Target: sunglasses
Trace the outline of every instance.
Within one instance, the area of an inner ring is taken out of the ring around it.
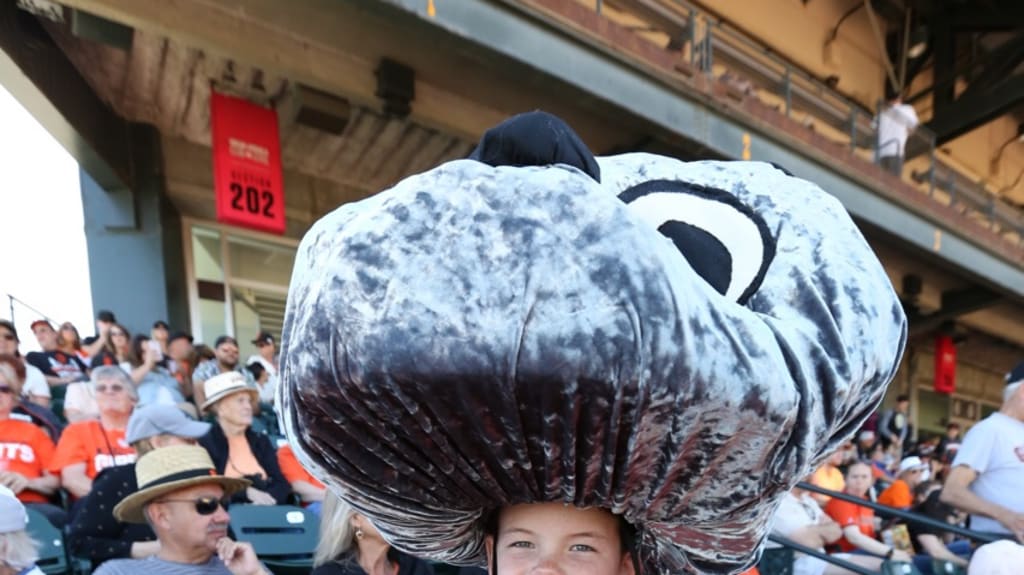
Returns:
[[[193,503],[198,514],[204,516],[213,514],[220,507],[227,511],[230,504],[230,499],[227,495],[221,498],[211,497],[203,497],[196,499],[164,499],[156,502],[178,502]]]
[[[124,391],[124,386],[120,384],[115,384],[107,385],[103,384],[95,385],[95,390],[100,393],[106,393],[108,390],[113,393],[118,393]]]
[[[0,385],[0,393],[5,394],[9,394],[13,395],[15,393],[13,388],[11,386],[7,385]]]
[[[112,330],[109,332],[111,336],[126,336],[126,332],[121,331]]]

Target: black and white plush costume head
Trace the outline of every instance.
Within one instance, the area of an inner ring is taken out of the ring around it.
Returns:
[[[285,321],[280,406],[287,433],[300,458],[377,526],[394,546],[411,553],[457,563],[483,562],[482,526],[487,511],[513,503],[557,501],[609,509],[637,527],[639,560],[646,573],[731,572],[753,562],[780,496],[856,429],[881,399],[903,353],[905,316],[881,266],[839,202],[816,186],[762,162],[692,162],[642,153],[595,159],[562,144],[566,136],[557,118],[533,113],[489,132],[473,160],[452,161],[327,215],[308,232],[298,252]],[[510,136],[507,127],[537,121],[541,128]],[[506,149],[488,155],[488,144]]]

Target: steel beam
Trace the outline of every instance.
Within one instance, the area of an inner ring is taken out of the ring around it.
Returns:
[[[937,311],[927,315],[915,314],[912,309],[908,315],[910,337],[926,334],[940,327],[947,322],[964,315],[985,309],[998,304],[1003,298],[1000,294],[985,288],[967,288],[961,290],[942,292],[942,307]]]
[[[966,93],[943,109],[936,111],[936,115],[926,126],[935,134],[937,147],[972,130],[1003,114],[1015,106],[1024,101],[1024,75],[1017,75],[1002,82],[994,88]]]
[[[35,17],[18,9],[14,2],[0,2],[0,82],[77,160],[103,189],[116,193],[128,191],[130,182],[129,155],[129,125],[100,100]]]
[[[679,90],[609,53],[577,39],[535,18],[514,4],[497,1],[450,2],[439,4],[433,14],[427,13],[427,4],[419,0],[382,0],[419,17],[422,25],[439,27],[475,46],[529,66],[616,105],[628,112],[673,134],[705,147],[724,157],[737,158],[741,152],[744,135],[751,136],[751,149],[755,158],[780,164],[799,176],[815,182],[839,199],[854,216],[915,247],[935,255],[949,267],[981,279],[1006,293],[1024,299],[1024,270],[922,215],[883,197],[879,192],[838,172],[831,165],[768,131],[757,134],[745,123],[704,102],[683,95]]]

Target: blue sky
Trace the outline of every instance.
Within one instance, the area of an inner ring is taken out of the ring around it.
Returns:
[[[0,196],[0,244],[4,256],[0,276],[0,318],[10,318],[11,312],[7,294],[11,294],[33,306],[57,322],[72,321],[84,338],[94,332],[87,257],[77,163],[57,141],[0,84],[0,176],[4,183]],[[15,316],[23,352],[39,349],[27,325],[39,315],[16,303]]]

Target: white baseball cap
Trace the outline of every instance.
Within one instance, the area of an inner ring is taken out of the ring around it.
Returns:
[[[907,471],[918,469],[925,470],[923,469],[928,469],[928,465],[922,461],[918,456],[910,456],[905,458],[900,462],[897,474],[901,474]]]
[[[968,575],[1015,575],[1020,573],[1020,567],[1024,560],[1024,546],[1009,540],[1002,540],[979,547],[971,558],[968,570]]]
[[[5,486],[0,486],[0,533],[9,533],[24,530],[28,522],[28,517],[25,508],[12,491]]]

